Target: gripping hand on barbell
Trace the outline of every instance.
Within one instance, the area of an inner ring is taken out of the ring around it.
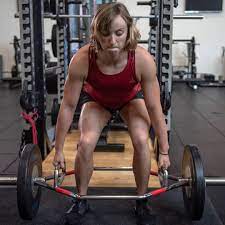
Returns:
[[[168,154],[163,154],[159,153],[158,167],[159,169],[163,168],[161,169],[166,169],[167,170],[170,165],[170,161],[169,156]]]
[[[56,167],[58,167],[60,169],[65,169],[65,157],[63,152],[61,151],[56,151],[55,154],[53,161],[53,165]]]

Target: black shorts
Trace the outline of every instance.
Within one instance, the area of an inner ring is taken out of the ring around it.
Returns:
[[[95,100],[87,93],[83,91],[82,92],[80,96],[79,103],[80,109],[84,103],[85,105],[85,103],[94,101],[95,103]],[[143,91],[141,90],[130,100],[137,99],[144,99]],[[112,114],[113,114],[117,111],[119,111],[123,108],[124,104],[123,106],[117,109],[113,109],[108,107],[103,107],[106,109]]]

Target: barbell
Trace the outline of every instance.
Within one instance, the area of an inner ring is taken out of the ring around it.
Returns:
[[[198,148],[195,146],[189,145],[185,146],[183,155],[181,177],[178,177],[171,175],[165,170],[157,172],[151,171],[151,175],[158,176],[161,183],[161,188],[149,192],[142,196],[132,195],[128,196],[116,195],[92,195],[80,196],[66,189],[60,187],[63,181],[64,176],[74,174],[74,170],[70,171],[61,171],[56,168],[53,175],[42,177],[42,165],[41,154],[38,146],[33,144],[27,144],[22,151],[18,169],[18,176],[13,178],[1,177],[0,180],[0,185],[17,185],[17,200],[18,210],[21,218],[28,220],[34,218],[38,211],[41,195],[41,186],[46,188],[73,198],[86,199],[105,199],[120,200],[131,199],[135,200],[140,199],[149,198],[179,187],[182,187],[184,205],[192,220],[200,220],[203,214],[205,202],[205,189],[206,185],[214,186],[215,185],[225,186],[225,178],[221,177],[204,177],[203,165],[201,159]],[[114,167],[95,167],[94,170],[115,171],[131,171],[133,167],[112,168]],[[54,179],[54,185],[50,185],[47,181]],[[168,180],[174,181],[168,185]]]
[[[44,13],[44,18],[54,19],[61,18],[93,18],[93,15],[85,15],[67,14],[57,14],[59,15],[48,13]],[[173,15],[173,19],[192,19],[197,20],[202,19],[205,17],[201,15]],[[156,15],[147,15],[145,16],[131,16],[132,18],[137,19],[154,19],[159,17]],[[16,15],[15,17],[17,17]]]
[[[51,42],[51,45],[54,58],[55,57],[57,57],[57,24],[52,25],[51,40],[46,41],[48,42]],[[60,18],[91,18],[94,16],[90,15],[74,15],[62,14],[58,15],[48,14],[44,14],[44,17],[47,18],[55,19]],[[131,16],[134,18],[138,20],[139,19],[150,19],[150,23],[152,27],[157,26],[158,17],[154,15],[150,15],[148,16]],[[172,17],[175,19],[203,19],[204,17],[200,15],[201,16],[190,16],[180,15],[176,15]],[[80,38],[69,39],[69,43],[81,43],[83,42]],[[150,41],[146,40],[141,40],[143,41],[139,41],[139,43],[147,43]]]
[[[50,13],[45,13],[43,14],[44,18],[52,19],[63,18],[93,18],[93,15],[88,14],[86,15],[66,14],[58,14],[58,15]],[[204,16],[202,15],[173,15],[173,19],[181,19],[199,20],[204,19]],[[159,17],[156,15],[148,15],[146,16],[131,16],[132,18],[137,19],[154,19]],[[15,13],[14,16],[15,18],[19,18],[19,14],[17,13]]]

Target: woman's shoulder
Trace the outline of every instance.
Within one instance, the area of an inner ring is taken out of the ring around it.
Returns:
[[[135,60],[139,66],[140,64],[142,67],[144,63],[145,65],[147,61],[149,63],[154,63],[154,57],[147,51],[148,50],[140,46],[136,46],[138,47],[135,50]]]
[[[88,45],[85,45],[78,50],[72,57],[70,62],[70,66],[72,63],[72,65],[75,64],[79,64],[80,66],[84,65],[84,66],[88,65],[89,59],[89,54],[90,44],[86,44]]]
[[[135,50],[135,55],[136,57],[140,57],[142,59],[146,57],[154,58],[153,57],[148,51],[146,51],[148,50],[143,47],[138,45],[136,49]]]
[[[89,54],[90,44],[88,44],[82,47],[75,53],[71,59],[70,64],[69,66],[70,70],[75,71],[73,70],[79,71],[85,74],[87,73],[89,62]]]
[[[89,49],[90,48],[90,44],[86,44],[88,45],[85,45],[79,49],[78,50],[73,56],[71,60],[71,61],[75,61],[79,60],[80,61],[84,61],[88,59]]]

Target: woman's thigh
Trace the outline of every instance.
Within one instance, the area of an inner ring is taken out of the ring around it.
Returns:
[[[151,123],[150,119],[145,103],[143,99],[134,99],[124,106],[120,112],[122,118],[127,125],[128,126],[128,130],[131,136],[132,140],[136,137],[136,138],[140,137],[140,135],[144,136],[148,136]]]
[[[81,137],[92,138],[93,142],[97,142],[98,139],[102,131],[102,130],[107,123],[111,116],[111,114],[103,107],[97,103],[93,101],[84,104],[82,107],[79,120],[79,124],[78,124],[81,136]]]

